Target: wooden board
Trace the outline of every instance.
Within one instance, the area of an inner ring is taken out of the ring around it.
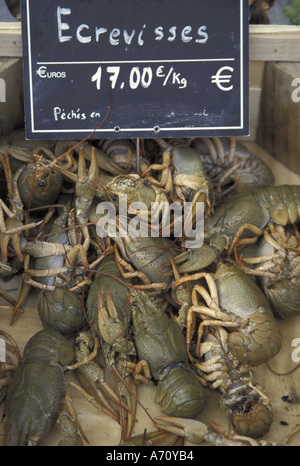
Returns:
[[[300,134],[299,130],[300,118],[300,99],[298,90],[300,89],[300,63],[276,62],[267,62],[265,67],[260,106],[260,117],[257,130],[257,140],[258,144],[296,173],[300,174]]]
[[[299,46],[300,30],[300,26],[280,25],[250,25],[249,30],[250,33],[249,42],[250,60],[269,61],[287,61],[296,62],[300,61],[300,51]]]
[[[21,23],[15,22],[2,22],[0,25],[0,57],[15,57],[22,58],[22,44],[21,27]]]
[[[298,364],[293,362],[291,355],[293,350],[292,343],[295,338],[300,338],[300,316],[289,320],[280,322],[280,326],[283,333],[283,345],[278,355],[269,362],[253,370],[254,380],[263,386],[272,403],[274,417],[270,432],[265,436],[263,440],[281,443],[292,430],[300,424],[299,418],[300,412],[299,371]],[[81,423],[88,438],[91,446],[118,446],[120,438],[120,429],[117,423],[100,413],[76,392],[72,389],[73,402]],[[18,341],[21,352],[30,337],[42,328],[35,305],[35,296],[31,295],[26,304],[26,311],[13,326],[9,325],[11,317],[11,311],[0,311],[0,327],[11,334]],[[149,431],[153,431],[152,419],[161,414],[160,408],[155,402],[156,386],[138,385],[138,397],[143,407],[137,406],[137,420],[134,431],[134,435],[142,434],[145,428]],[[262,158],[265,162],[270,164],[274,173],[276,184],[300,184],[300,177],[276,160],[265,151],[254,143],[242,141],[247,147]],[[228,430],[229,424],[228,419],[219,405],[220,401],[220,395],[218,391],[207,390],[208,400],[207,405],[197,420],[204,422],[215,421],[224,428]],[[17,277],[5,284],[1,283],[16,300],[19,292],[20,281]],[[45,444],[51,446],[56,445],[60,438],[59,429],[55,426],[44,440]],[[292,446],[300,445],[300,432],[288,444]],[[192,446],[196,445],[187,441],[186,446]],[[6,303],[0,299],[0,305]]]
[[[22,67],[22,62],[20,58],[0,58],[0,77],[5,84],[5,99],[0,101],[0,136],[8,133],[17,127],[22,125],[24,120],[23,103]]]

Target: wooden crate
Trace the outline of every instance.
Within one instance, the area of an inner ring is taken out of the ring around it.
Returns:
[[[273,153],[267,151],[256,142],[259,130],[264,79],[264,75],[267,64],[281,62],[300,63],[300,28],[289,26],[250,26],[250,136],[242,138],[243,142],[266,162],[273,169],[276,184],[300,184],[300,176],[274,157]],[[270,432],[264,438],[269,441],[281,442],[290,431],[299,424],[300,404],[300,392],[298,388],[298,371],[291,372],[298,365],[292,361],[291,354],[293,350],[292,343],[295,338],[300,338],[300,317],[280,323],[284,338],[283,346],[279,354],[267,365],[261,366],[253,371],[255,380],[262,385],[271,399],[274,413],[274,419]],[[9,102],[0,103],[0,136],[23,122],[23,109],[19,99],[22,94],[22,76],[21,59],[22,55],[21,30],[19,23],[0,23],[0,77],[10,75],[18,92],[8,94]],[[91,445],[117,446],[119,441],[120,432],[117,424],[109,418],[96,411],[89,403],[81,398],[76,392],[71,392],[74,397],[74,405]],[[11,333],[18,342],[21,352],[30,337],[42,328],[33,299],[29,298],[26,304],[26,313],[20,317],[14,326],[10,326],[11,311],[0,311],[0,328]],[[156,390],[154,386],[140,386],[138,390],[139,399],[145,410],[139,404],[137,410],[137,421],[134,434],[142,434],[145,428],[149,431],[153,430],[152,422],[147,413],[153,418],[161,413],[159,408],[154,402]],[[199,418],[204,422],[215,421],[228,430],[228,420],[219,406],[221,394],[210,391],[208,399],[208,404]],[[21,281],[17,277],[2,286],[8,289],[13,297],[17,298]],[[46,445],[55,445],[60,437],[56,426],[45,439]],[[290,445],[300,445],[300,434],[291,439]],[[1,298],[0,304],[6,304]]]
[[[300,62],[268,62],[265,66],[263,82],[263,89],[261,99],[261,103],[260,118],[257,133],[257,140],[258,144],[287,166],[300,175],[300,134],[299,130],[300,120],[300,97],[298,93],[300,89]]]

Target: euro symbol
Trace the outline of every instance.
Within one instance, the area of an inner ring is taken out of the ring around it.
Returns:
[[[211,79],[212,77],[211,83],[216,84],[219,88],[220,89],[224,91],[229,91],[233,89],[233,85],[229,86],[231,87],[225,87],[221,85],[224,83],[230,83],[232,76],[231,74],[226,75],[222,75],[222,72],[226,70],[228,70],[232,73],[234,70],[233,68],[228,66],[223,66],[225,67],[220,68],[216,74],[217,75],[212,76]]]
[[[46,76],[47,67],[45,66],[41,66],[36,72],[41,78],[45,78]]]

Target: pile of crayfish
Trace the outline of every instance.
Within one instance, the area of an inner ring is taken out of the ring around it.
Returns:
[[[33,294],[37,297],[37,317],[44,327],[27,341],[22,356],[13,335],[0,329],[0,337],[6,344],[5,362],[0,362],[0,400],[4,408],[1,433],[5,445],[39,445],[57,421],[63,437],[59,445],[82,445],[88,441],[72,403],[70,387],[120,426],[120,445],[153,445],[171,436],[171,444],[182,444],[185,438],[194,443],[206,442],[218,445],[262,445],[261,438],[269,431],[273,416],[270,398],[252,378],[252,369],[269,361],[280,352],[283,340],[278,320],[296,317],[299,312],[300,261],[299,248],[300,185],[274,186],[274,177],[269,167],[234,138],[153,139],[139,140],[27,141],[22,130],[17,130],[0,141],[0,171],[2,182],[0,188],[0,268],[2,309],[11,312],[11,329],[26,319],[26,299]],[[134,437],[139,383],[154,384],[156,391],[156,400],[163,415],[154,420],[155,431]],[[229,420],[229,431],[225,432],[219,425],[201,423],[201,414],[212,389],[220,392],[220,403]],[[11,298],[7,285],[14,276],[23,277],[18,299]],[[76,374],[76,382],[68,374]]]

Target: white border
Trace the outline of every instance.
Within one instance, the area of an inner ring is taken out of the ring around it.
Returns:
[[[28,59],[29,68],[30,104],[31,114],[30,118],[31,122],[31,131],[33,134],[38,133],[89,133],[93,132],[104,133],[140,132],[155,132],[154,127],[148,128],[120,128],[117,132],[114,128],[110,129],[104,129],[98,128],[95,132],[95,128],[87,129],[64,129],[38,130],[34,129],[34,122],[33,91],[32,66],[30,26],[30,13],[29,0],[26,0],[27,18]],[[205,126],[195,127],[158,128],[160,129],[157,133],[179,131],[187,131],[191,132],[198,131],[233,130],[243,129],[244,111],[244,83],[243,79],[244,69],[244,44],[242,41],[244,36],[243,23],[244,10],[243,7],[243,0],[240,0],[240,126],[228,126],[206,127]],[[222,59],[188,59],[166,60],[150,60],[128,61],[113,61],[61,62],[37,62],[37,65],[72,64],[98,64],[121,63],[156,63],[161,62],[165,63],[172,62],[194,62],[225,61],[234,61],[234,58]]]

